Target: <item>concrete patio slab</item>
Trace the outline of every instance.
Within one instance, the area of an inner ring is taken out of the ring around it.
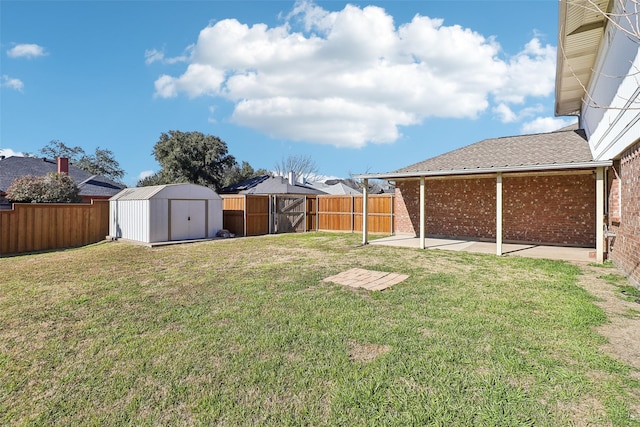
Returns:
[[[503,253],[507,256],[518,256],[534,258],[541,258],[557,260],[592,262],[594,261],[595,248],[585,248],[554,246],[523,244],[515,244],[507,243],[503,245]],[[425,249],[435,249],[459,251],[464,251],[476,253],[496,254],[496,246],[495,242],[490,242],[470,240],[435,238],[425,238]],[[419,238],[409,235],[397,235],[370,241],[371,245],[379,245],[399,247],[420,248],[420,242]]]

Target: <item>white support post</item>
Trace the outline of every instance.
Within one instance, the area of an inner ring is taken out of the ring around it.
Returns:
[[[363,237],[362,244],[364,245],[368,244],[368,179],[363,179],[363,204],[362,221],[362,225]]]
[[[425,203],[425,177],[421,175],[420,180],[420,228],[419,233],[420,245],[420,249],[425,249],[425,224],[426,220]]]
[[[496,179],[496,255],[501,256],[503,255],[503,216],[502,187],[503,181],[502,173],[498,171]]]
[[[604,262],[604,187],[605,189],[604,180],[604,168],[599,166],[596,170],[596,260],[599,264]]]

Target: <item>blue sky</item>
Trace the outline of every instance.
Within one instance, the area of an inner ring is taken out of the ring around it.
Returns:
[[[556,0],[521,1],[390,1],[386,2],[298,1],[0,1],[0,154],[35,153],[54,138],[92,153],[97,146],[110,149],[126,172],[125,183],[134,186],[141,174],[159,170],[151,152],[162,131],[198,131],[220,137],[238,161],[248,161],[253,167],[271,169],[280,159],[292,155],[312,156],[324,176],[348,177],[350,173],[391,171],[485,138],[555,130],[575,120],[553,117],[557,21]]]

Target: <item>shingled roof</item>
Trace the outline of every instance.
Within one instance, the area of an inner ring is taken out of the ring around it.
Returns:
[[[295,185],[290,185],[288,179],[280,176],[272,177],[265,175],[260,176],[248,179],[234,185],[224,188],[219,191],[220,194],[255,194],[259,195],[276,194],[326,194],[322,191],[297,182]]]
[[[57,162],[41,158],[12,156],[0,160],[0,192],[5,192],[15,179],[26,175],[41,176],[51,172],[57,172]],[[78,187],[80,196],[92,196],[96,197],[101,196],[113,196],[126,187],[102,176],[92,174],[72,165],[69,165],[69,175]]]
[[[481,141],[408,166],[386,174],[374,174],[358,175],[359,178],[385,178],[389,179],[425,175],[425,176],[454,175],[534,170],[590,168],[607,165],[611,162],[595,162],[583,129],[567,128],[554,132],[486,139]]]

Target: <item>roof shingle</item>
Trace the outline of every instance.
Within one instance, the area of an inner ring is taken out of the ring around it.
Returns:
[[[546,165],[559,165],[577,163],[590,162],[594,160],[583,130],[572,129],[546,133],[487,139],[414,164],[397,170],[393,173],[411,172],[460,171],[479,169],[508,168],[512,167]]]

